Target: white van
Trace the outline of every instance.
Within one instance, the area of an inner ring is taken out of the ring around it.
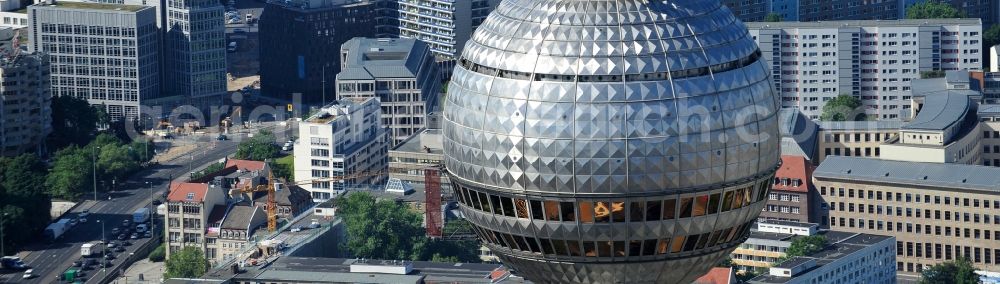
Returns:
[[[227,51],[230,52],[236,52],[237,48],[237,42],[233,41],[234,42],[230,42],[227,48]]]

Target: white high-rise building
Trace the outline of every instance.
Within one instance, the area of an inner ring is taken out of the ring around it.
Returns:
[[[858,21],[747,23],[748,27],[770,67],[775,87],[782,95],[782,106],[798,108],[811,118],[819,118],[825,102],[841,94],[849,94],[861,99],[868,117],[883,120],[900,120],[910,111],[910,80],[921,78],[921,73],[932,71],[961,70],[979,70],[983,69],[982,22],[978,19],[923,19],[892,21]]]
[[[389,141],[387,129],[382,126],[380,105],[377,98],[342,99],[336,104],[327,106],[299,124],[299,139],[294,146],[295,168],[295,182],[302,184],[303,188],[310,192],[315,202],[322,202],[334,197],[346,188],[376,186],[383,184],[387,173],[388,162],[387,158]]]
[[[459,54],[472,33],[498,4],[500,0],[411,0],[407,1],[398,1],[398,28],[400,37],[418,39],[428,43],[433,53],[440,58],[453,59]]]

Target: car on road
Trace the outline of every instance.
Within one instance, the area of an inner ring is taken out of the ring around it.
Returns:
[[[158,199],[154,199],[152,202],[152,204],[155,206],[157,206],[163,203]]]
[[[299,232],[303,230],[302,226],[297,226],[291,229],[290,228],[290,232]]]
[[[126,240],[125,241],[121,241],[120,244],[122,246],[130,246],[131,244],[132,243]]]
[[[122,222],[122,227],[126,227],[126,228],[130,226],[131,224],[131,220],[127,219],[124,219]]]
[[[151,231],[146,231],[145,233],[144,231],[143,237],[146,238],[151,238],[152,236],[152,235]]]
[[[217,140],[222,141],[228,140],[228,137],[227,136],[223,134],[219,134],[216,138]]]
[[[107,248],[114,248],[120,245],[115,241],[113,241],[107,244]]]
[[[33,273],[33,269],[29,269],[25,271],[24,270],[22,277],[22,279],[30,279],[34,277],[35,276]]]
[[[111,260],[115,259],[115,255],[109,252],[110,253],[106,254],[104,258],[107,260]]]
[[[79,217],[79,223],[87,223],[88,219],[86,218],[81,217],[80,219]]]
[[[110,260],[105,260],[101,265],[102,268],[108,268],[113,266],[113,261],[109,259]]]
[[[77,260],[79,261],[74,261],[73,263],[73,267],[79,267],[83,266],[83,261],[81,261]]]
[[[77,225],[78,223],[79,222],[75,219],[71,219],[68,224],[71,227],[73,227]]]
[[[130,237],[132,239],[138,239],[138,233],[132,233]]]
[[[124,240],[128,238],[128,236],[124,234],[121,234],[117,236],[118,240]]]
[[[120,231],[120,229],[118,228],[114,228],[111,230],[111,234],[114,235],[118,235]]]
[[[127,249],[123,248],[125,247],[119,246],[113,249],[115,250],[113,251],[118,252],[123,252]]]

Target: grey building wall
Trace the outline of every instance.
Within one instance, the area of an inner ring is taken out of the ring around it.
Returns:
[[[28,7],[30,31],[29,36],[29,50],[33,52],[44,52],[50,54],[52,94],[56,96],[68,95],[86,99],[93,105],[104,105],[112,119],[135,118],[139,116],[139,107],[143,100],[155,99],[160,96],[160,77],[158,61],[158,39],[155,8],[130,5],[61,2],[55,5],[36,4]]]
[[[741,20],[746,22],[759,21],[763,21],[766,16],[771,12],[772,0],[722,0],[721,2],[732,10],[733,14],[737,16]]]
[[[44,150],[46,137],[52,131],[51,124],[51,98],[48,56],[40,54],[23,54],[0,63],[0,156],[14,156],[33,151],[41,155]]]
[[[164,84],[164,91],[167,95],[193,98],[192,102],[212,103],[221,101],[222,96],[226,93],[226,65],[224,7],[216,0],[164,0],[167,4],[165,22],[161,23],[164,34],[164,78],[169,84]]]

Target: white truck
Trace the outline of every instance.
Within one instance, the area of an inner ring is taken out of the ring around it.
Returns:
[[[93,256],[100,255],[101,249],[100,245],[95,243],[87,243],[82,245],[81,250],[81,257],[89,257]]]
[[[60,219],[60,220],[47,226],[44,232],[45,237],[50,241],[54,241],[58,239],[71,227],[70,220],[66,219]]]
[[[143,207],[144,208],[137,209],[133,214],[132,222],[135,224],[138,224],[146,222],[150,217],[150,212],[149,208]]]

